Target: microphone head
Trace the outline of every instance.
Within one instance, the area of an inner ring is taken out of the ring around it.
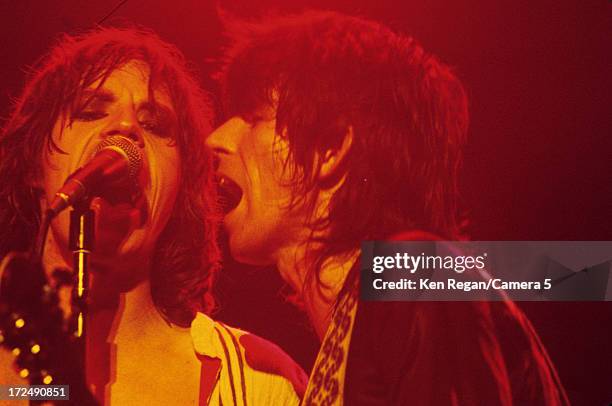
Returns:
[[[106,138],[98,144],[93,157],[83,166],[71,175],[57,193],[47,208],[47,218],[52,218],[66,208],[85,198],[96,196],[104,197],[110,202],[128,201],[134,203],[140,195],[138,184],[138,176],[142,166],[143,158],[139,148],[127,137],[117,135]]]
[[[111,149],[118,152],[124,156],[128,163],[128,175],[131,181],[136,181],[142,166],[143,157],[140,149],[136,146],[132,140],[124,136],[114,135],[106,138],[98,144],[94,156],[104,150]]]

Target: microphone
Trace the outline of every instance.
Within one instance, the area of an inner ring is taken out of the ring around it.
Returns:
[[[110,136],[102,141],[98,146],[93,158],[86,164],[72,174],[56,194],[47,211],[49,217],[53,218],[66,208],[92,196],[109,186],[123,181],[130,180],[135,182],[142,166],[142,155],[139,148],[129,139],[123,136]]]

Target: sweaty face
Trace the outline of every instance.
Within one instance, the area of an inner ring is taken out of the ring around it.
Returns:
[[[224,224],[229,236],[230,249],[234,258],[245,263],[263,265],[275,263],[281,250],[299,241],[305,232],[304,215],[299,207],[290,207],[292,196],[290,182],[291,176],[290,165],[285,165],[288,153],[287,141],[275,133],[275,119],[260,119],[249,122],[239,117],[233,117],[214,131],[207,139],[207,145],[215,151],[219,161],[218,175],[219,193],[225,214]]]
[[[179,155],[174,140],[176,130],[174,110],[166,91],[155,91],[153,100],[149,93],[149,67],[141,62],[133,61],[113,71],[103,83],[95,83],[78,97],[75,110],[70,117],[58,119],[52,134],[53,141],[63,152],[45,150],[43,158],[43,186],[47,202],[51,201],[68,176],[91,159],[99,143],[109,136],[120,135],[129,138],[140,148],[143,158],[143,166],[138,179],[140,199],[119,201],[102,198],[93,198],[92,207],[96,212],[96,242],[92,263],[117,263],[118,259],[137,258],[142,263],[150,256],[156,240],[170,216],[177,194],[180,175]],[[69,209],[58,216],[52,224],[52,232],[61,247],[68,247]]]

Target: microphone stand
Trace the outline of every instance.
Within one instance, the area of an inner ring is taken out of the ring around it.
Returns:
[[[75,277],[72,297],[73,339],[76,346],[76,353],[78,365],[75,378],[81,383],[75,388],[79,393],[74,393],[74,398],[87,399],[86,403],[95,402],[87,389],[86,380],[86,339],[88,331],[88,306],[89,284],[89,256],[94,248],[95,232],[95,212],[89,208],[91,200],[87,199],[74,205],[70,215],[69,249],[73,252],[74,270]]]

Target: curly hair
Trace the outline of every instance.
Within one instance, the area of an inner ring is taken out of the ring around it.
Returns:
[[[98,81],[103,81],[115,70],[133,60],[142,61],[150,67],[149,92],[161,86],[167,89],[178,120],[176,144],[181,158],[181,178],[175,208],[156,244],[151,275],[151,292],[154,303],[166,320],[182,326],[188,326],[196,311],[211,312],[215,305],[211,290],[221,257],[216,242],[218,219],[210,156],[203,141],[210,130],[211,109],[206,96],[191,73],[182,54],[173,46],[163,41],[152,31],[131,28],[98,28],[76,36],[63,35],[47,55],[43,56],[29,74],[25,88],[15,103],[13,111],[0,132],[0,258],[10,251],[26,251],[33,245],[41,219],[40,204],[41,190],[32,186],[42,175],[41,159],[44,148],[58,150],[51,137],[53,126],[60,117],[69,117],[76,107],[77,94]]]
[[[350,130],[353,134],[352,144],[344,158],[344,164],[336,174],[331,186],[342,182],[330,201],[328,217],[312,219],[313,235],[321,248],[317,250],[319,268],[326,258],[350,252],[360,246],[361,241],[384,239],[402,230],[421,229],[453,240],[459,235],[457,174],[461,160],[461,150],[466,138],[468,123],[467,97],[462,85],[451,69],[426,52],[413,38],[395,33],[378,23],[333,12],[311,11],[297,15],[276,17],[254,23],[229,19],[225,23],[232,42],[226,51],[218,78],[222,87],[224,115],[244,117],[247,121],[263,107],[273,107],[276,112],[276,134],[287,138],[289,146],[288,166],[293,169],[292,187],[296,202],[313,205],[320,190],[330,187],[329,180],[323,184],[316,175],[318,167],[316,156],[325,156],[326,151],[339,149]]]

